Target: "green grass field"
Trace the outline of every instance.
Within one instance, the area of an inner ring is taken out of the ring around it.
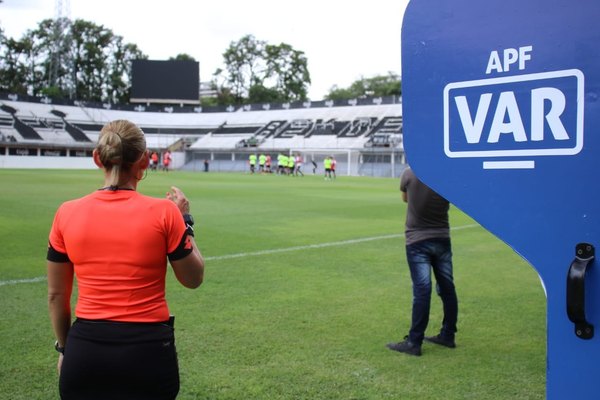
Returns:
[[[207,261],[204,284],[197,290],[184,289],[169,272],[167,293],[171,311],[177,316],[176,331],[182,381],[179,399],[545,399],[545,297],[536,272],[513,251],[457,209],[451,211],[456,286],[459,298],[459,328],[456,350],[425,344],[420,358],[389,351],[384,344],[402,339],[410,325],[411,283],[405,259],[403,232],[405,211],[395,179],[341,177],[330,183],[317,176],[301,178],[236,174],[154,172],[140,183],[140,192],[161,198],[172,184],[180,187],[188,195],[197,224],[197,242]],[[56,357],[46,303],[45,258],[48,233],[55,210],[61,202],[87,194],[103,185],[100,171],[0,170],[0,260],[0,303],[3,309],[0,318],[0,399],[57,399]],[[434,295],[429,333],[436,334],[441,322],[441,302]]]

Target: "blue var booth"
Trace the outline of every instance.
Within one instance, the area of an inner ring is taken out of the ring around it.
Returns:
[[[547,399],[600,398],[600,301],[600,276],[594,250],[600,246],[600,50],[600,2],[592,0],[514,0],[492,1],[470,0],[411,0],[405,13],[402,30],[402,63],[404,142],[408,163],[422,180],[509,245],[532,265],[540,275],[547,293]]]

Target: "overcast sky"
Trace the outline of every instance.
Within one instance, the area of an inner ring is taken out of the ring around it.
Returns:
[[[285,43],[306,54],[312,81],[308,96],[313,100],[321,100],[333,85],[347,87],[356,80],[394,72],[400,75],[400,34],[403,15],[408,0],[304,0],[300,1],[272,0],[163,0],[60,0],[64,4],[70,4],[70,19],[82,19],[103,25],[124,38],[125,42],[136,44],[150,59],[164,60],[185,52],[200,62],[200,81],[209,81],[217,68],[222,67],[222,55],[230,43],[248,34],[274,45]],[[55,17],[55,0],[4,0],[0,5],[0,24],[8,37],[19,39],[27,30],[36,28],[41,20]]]

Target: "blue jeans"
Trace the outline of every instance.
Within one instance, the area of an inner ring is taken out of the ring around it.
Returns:
[[[443,303],[444,316],[440,333],[445,338],[453,340],[457,329],[458,303],[453,277],[451,242],[449,238],[438,238],[425,240],[406,246],[407,261],[409,265],[413,286],[412,324],[409,333],[409,340],[417,345],[422,343],[429,320],[432,287],[431,270],[433,270],[437,283],[436,288]]]

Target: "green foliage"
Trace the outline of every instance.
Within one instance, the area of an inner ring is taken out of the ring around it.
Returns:
[[[2,42],[0,58],[0,88],[4,90],[19,94],[26,94],[28,85],[27,62],[27,55],[31,46],[27,40],[17,41],[13,39],[2,36]]]
[[[103,26],[82,20],[71,21],[67,19],[53,20],[48,19],[40,22],[36,29],[27,31],[19,40],[1,37],[0,56],[4,61],[0,63],[0,88],[17,94],[66,96],[77,99],[104,102],[121,102],[128,101],[131,82],[131,59],[147,58],[136,45],[124,43],[122,38]]]
[[[176,333],[182,384],[179,399],[404,399],[501,400],[545,398],[545,298],[536,273],[514,252],[454,207],[451,211],[452,232],[456,284],[460,303],[457,349],[452,350],[425,343],[421,359],[386,350],[385,343],[399,340],[406,334],[410,323],[411,289],[402,236],[405,214],[396,179],[346,178],[325,182],[320,175],[301,178],[265,175],[172,172],[151,172],[140,184],[140,192],[161,198],[172,184],[182,188],[188,195],[197,224],[197,242],[207,260],[205,282],[198,290],[188,290],[180,286],[170,271],[167,280],[167,296],[171,311],[177,316]],[[103,185],[100,171],[0,170],[3,194],[0,198],[0,236],[3,267],[0,271],[0,282],[44,276],[47,237],[54,213],[60,202],[87,194]],[[4,347],[0,399],[57,399],[56,352],[52,349],[53,337],[47,312],[45,281],[0,285],[3,310],[0,323]],[[442,319],[440,299],[433,295],[430,333],[436,333]]]
[[[174,57],[170,57],[169,60],[172,61],[196,61],[194,57],[186,53],[181,53]]]
[[[220,106],[224,105],[237,104],[235,96],[231,89],[225,86],[219,87],[217,86],[216,81],[213,80],[210,85],[211,90],[212,90],[216,93],[216,97],[202,97],[200,101],[202,106]]]
[[[274,88],[268,88],[260,84],[255,84],[250,87],[249,92],[249,102],[254,103],[273,103],[285,101],[284,97],[278,89]]]
[[[61,98],[66,97],[66,95],[63,90],[62,91],[60,87],[54,86],[47,86],[40,91],[40,94],[52,98]]]
[[[223,59],[226,69],[225,71],[219,70],[215,72],[215,76],[225,75],[221,78],[226,82],[223,86],[230,88],[235,100],[235,104],[242,104],[247,97],[250,86],[261,82],[264,73],[263,56],[265,42],[257,40],[251,34],[243,37],[237,42],[231,42],[230,45],[223,54]]]
[[[399,76],[395,73],[389,72],[388,75],[377,76],[370,78],[361,78],[353,83],[347,88],[340,88],[336,86],[333,86],[326,98],[330,100],[341,100],[366,97],[367,96],[372,96],[376,97],[381,96],[401,95],[401,81]]]
[[[303,52],[294,49],[289,45],[284,43],[273,45],[257,39],[251,35],[246,35],[236,42],[231,42],[229,48],[222,54],[226,70],[218,69],[214,74],[214,84],[218,91],[232,94],[218,98],[222,105],[233,104],[258,103],[266,101],[283,101],[306,100],[307,88],[311,81],[307,65],[307,60]]]
[[[215,107],[219,105],[219,102],[217,97],[202,97],[201,96],[200,101],[201,106],[206,107]]]
[[[277,46],[268,44],[265,48],[265,54],[267,70],[266,78],[275,81],[274,89],[278,92],[284,101],[295,101],[306,100],[307,92],[307,85],[311,84],[310,75],[307,68],[307,60],[303,52],[294,50],[291,46],[283,42]]]

